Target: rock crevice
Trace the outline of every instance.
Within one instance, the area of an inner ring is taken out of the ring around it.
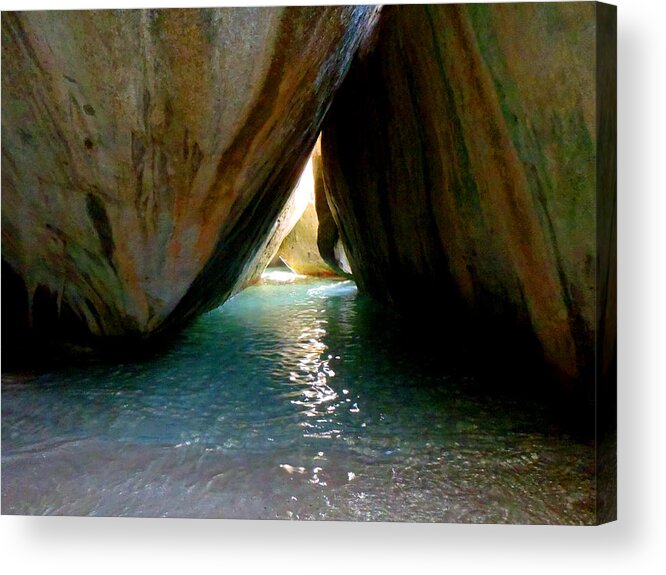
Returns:
[[[256,273],[271,237],[286,230],[275,226],[316,139],[323,118],[357,48],[374,25],[379,8],[368,6],[325,7],[23,12],[2,14],[2,261],[22,279],[29,303],[39,286],[57,298],[57,312],[72,315],[60,327],[73,322],[94,336],[147,337],[177,328],[201,312],[214,307],[247,284]],[[27,306],[26,321],[37,322],[31,306]],[[58,314],[48,320],[58,332]]]

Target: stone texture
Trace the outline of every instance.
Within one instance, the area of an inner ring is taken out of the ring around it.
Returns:
[[[596,363],[595,428],[597,479],[597,519],[600,523],[615,520],[617,516],[617,267],[617,58],[617,7],[599,3],[596,7],[598,27],[596,53],[597,93],[596,120],[598,148],[597,153],[597,185],[596,226],[597,241],[596,270],[597,287],[596,294],[595,359]]]
[[[283,243],[303,216],[307,206],[307,201],[304,201],[299,193],[300,181],[291,193],[282,211],[274,223],[266,241],[255,257],[249,261],[245,271],[242,275],[244,283],[237,282],[231,295],[234,295],[246,287],[255,283],[260,280],[262,274],[268,266],[273,264],[284,265],[279,256],[279,251]]]
[[[278,256],[291,270],[301,275],[318,276],[331,276],[337,274],[321,257],[317,243],[319,224],[318,216],[315,206],[315,188],[313,164],[314,157],[312,155],[294,192],[294,196],[298,197],[303,207],[301,216],[283,241],[278,251]]]
[[[334,213],[329,204],[328,195],[326,188],[321,150],[321,137],[314,148],[312,157],[314,177],[314,185],[315,207],[318,224],[316,241],[320,256],[337,275],[352,278],[352,272],[340,233],[339,224],[336,220]]]
[[[374,44],[359,52],[326,120],[322,140],[326,188],[347,249],[354,277],[362,291],[397,307],[424,306],[430,310],[439,309],[448,321],[441,329],[455,332],[455,325],[473,326],[471,332],[492,346],[514,346],[511,361],[521,364],[535,352],[565,385],[589,384],[593,373],[597,252],[595,231],[597,128],[595,101],[595,61],[596,9],[594,3],[520,3],[461,5],[392,6],[384,8]]]
[[[2,13],[2,267],[11,270],[11,292],[2,299],[22,306],[16,317],[35,324],[78,324],[84,332],[107,336],[145,336],[175,327],[221,302],[253,276],[283,208],[313,146],[322,119],[356,49],[374,23],[377,7],[330,7],[160,10],[126,10]]]
[[[318,223],[314,203],[314,196],[302,215],[294,227],[284,240],[278,252],[280,259],[293,271],[298,274],[313,276],[332,276],[336,274],[320,256],[316,242],[317,236]]]

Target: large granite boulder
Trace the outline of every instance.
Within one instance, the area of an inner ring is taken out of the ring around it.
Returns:
[[[314,177],[311,157],[294,192],[303,207],[301,216],[283,241],[278,251],[278,257],[293,271],[297,274],[315,276],[326,276],[335,275],[335,273],[320,256],[317,244],[318,218],[315,207],[314,184]]]
[[[218,304],[256,275],[269,240],[279,245],[276,223],[313,147],[321,121],[356,49],[372,27],[379,9],[365,6],[328,7],[40,12],[2,13],[2,247],[3,269],[3,311],[10,307],[15,322],[45,327],[77,325],[81,332],[102,336],[144,336],[165,331]]]
[[[347,276],[350,272],[339,236],[338,229],[328,205],[323,185],[323,172],[321,168],[321,157],[319,140],[293,194],[301,216],[284,239],[277,254],[281,261],[298,274],[313,276]]]
[[[607,141],[606,157],[612,157],[612,122],[600,122],[596,97],[615,98],[610,86],[606,92],[597,92],[595,61],[612,60],[613,38],[597,38],[597,19],[601,7],[593,3],[514,3],[504,4],[389,6],[383,10],[374,45],[359,51],[325,121],[322,143],[326,189],[347,250],[355,280],[364,292],[397,307],[426,307],[428,320],[439,309],[442,335],[463,326],[490,348],[510,349],[509,357],[514,366],[539,357],[562,382],[575,382],[594,372],[595,304],[613,310],[612,297],[607,299],[608,277],[598,271],[614,269],[612,249],[598,253],[597,240],[613,245],[613,158],[607,167],[610,180],[596,170],[599,142]],[[602,205],[611,206],[602,220],[596,210]],[[614,326],[608,325],[609,338],[614,336]],[[598,67],[612,74],[612,65]]]
[[[312,157],[314,178],[315,209],[318,223],[316,241],[319,253],[324,262],[338,275],[352,279],[352,272],[339,229],[339,223],[336,219],[334,211],[329,204],[329,195],[326,190],[326,184],[324,176],[323,162],[321,154],[321,137],[314,148]]]

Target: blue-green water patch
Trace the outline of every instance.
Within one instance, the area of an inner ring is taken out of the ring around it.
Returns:
[[[478,394],[469,368],[456,365],[456,350],[436,348],[428,332],[411,333],[397,317],[358,294],[352,281],[314,280],[267,282],[247,289],[221,307],[199,318],[164,352],[144,361],[113,365],[95,365],[43,373],[18,384],[12,376],[3,377],[2,408],[2,504],[4,513],[434,521],[552,523],[588,523],[593,521],[593,448],[565,435],[550,432],[540,405]]]

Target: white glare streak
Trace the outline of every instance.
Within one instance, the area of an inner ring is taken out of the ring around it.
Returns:
[[[298,279],[305,277],[290,271],[270,269],[266,269],[261,275],[261,279],[270,281],[278,283],[288,283],[296,281]]]

